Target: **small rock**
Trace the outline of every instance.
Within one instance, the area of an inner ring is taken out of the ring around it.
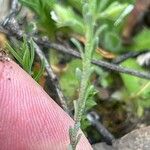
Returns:
[[[137,129],[127,134],[120,139],[116,141],[113,145],[116,150],[150,150],[150,126],[146,127],[145,127],[138,129]]]

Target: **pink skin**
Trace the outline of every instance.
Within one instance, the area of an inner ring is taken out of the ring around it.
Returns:
[[[70,126],[73,126],[74,122],[45,92],[32,78],[15,63],[12,61],[3,61],[5,62],[0,61],[0,150],[66,150],[69,143],[69,139],[68,132]],[[77,150],[92,150],[91,146],[87,140],[84,135],[83,135],[77,147]]]

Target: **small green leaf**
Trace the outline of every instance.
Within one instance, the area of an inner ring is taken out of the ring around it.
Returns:
[[[24,52],[23,58],[22,62],[23,60],[22,64],[23,62],[24,68],[30,75],[31,71],[29,65],[30,57],[30,53],[28,48],[26,48]]]
[[[72,8],[71,7],[67,7],[57,4],[56,6],[55,4],[54,10],[56,17],[57,15],[57,20],[55,20],[57,24],[58,29],[59,28],[63,27],[67,27],[71,29],[73,31],[82,35],[83,35],[85,30],[82,18],[74,12]]]
[[[81,81],[82,72],[80,68],[77,67],[75,72],[76,76],[76,78],[79,80],[77,81]]]
[[[84,54],[83,49],[83,48],[79,41],[74,38],[71,38],[71,42],[76,46],[80,53],[82,58],[83,58],[83,52]]]
[[[106,24],[104,24],[100,26],[96,31],[95,36],[98,37],[99,37],[99,36],[102,32],[108,28],[108,25]]]
[[[123,4],[116,1],[112,3],[103,11],[103,12],[98,15],[98,18],[106,18],[112,20],[116,20],[120,15],[126,8],[128,5],[129,4]]]
[[[73,99],[75,99],[78,92],[77,90],[79,86],[79,82],[77,78],[76,77],[76,73],[75,75],[76,69],[77,68],[81,68],[81,60],[80,60],[75,59],[71,61],[68,65],[68,67],[67,72],[64,72],[60,77],[60,84],[61,88],[63,91],[65,96],[69,98],[67,99],[70,99],[70,101]]]
[[[110,0],[101,0],[99,1],[98,2],[98,12],[96,13],[99,13],[103,11],[106,7],[109,1]]]
[[[124,84],[126,88],[130,94],[130,95],[134,95],[139,92],[144,85],[147,84],[147,80],[142,79],[137,77],[131,76],[132,75],[121,74],[121,76],[123,80]],[[141,71],[143,70],[137,63],[135,59],[128,59],[128,60],[122,63],[122,67],[123,66],[130,68],[133,68],[138,70]]]
[[[53,36],[55,31],[56,27],[54,20],[52,19],[50,15],[50,11],[52,11],[54,6],[56,2],[56,0],[19,0],[21,3],[22,4],[32,10],[37,15],[38,19],[37,23],[40,28],[43,31],[51,37]]]
[[[115,22],[114,25],[116,26],[120,24],[122,21],[123,23],[123,20],[132,10],[134,6],[132,5],[128,5],[126,9],[125,7],[125,9],[118,18]]]
[[[113,32],[107,32],[104,37],[104,41],[105,49],[109,50],[110,51],[116,52],[120,50],[121,46],[121,41],[117,34],[116,34]]]
[[[133,45],[130,46],[129,49],[139,51],[141,51],[145,49],[149,49],[150,47],[150,30],[146,29],[145,29],[137,35],[135,36]]]
[[[34,61],[35,53],[34,46],[34,42],[31,38],[30,43],[30,58],[29,65],[30,71],[32,68],[32,66]]]
[[[14,48],[14,49],[8,44],[7,43],[8,51],[9,49],[11,53],[17,60],[26,72],[28,72],[31,76],[32,74],[32,68],[34,61],[34,57],[35,53],[34,48],[34,43],[32,39],[31,38],[28,42],[25,36],[23,39],[23,41],[20,47],[18,45],[16,46],[20,48],[18,49],[19,48]],[[41,67],[39,71],[37,73],[33,72],[33,77],[36,81],[40,81],[39,80],[43,73],[45,68],[45,64],[43,59],[41,62]]]
[[[22,63],[22,59],[16,51],[17,50],[13,49],[7,42],[6,46],[8,49],[17,60],[21,65]]]
[[[75,8],[80,12],[82,11],[82,0],[68,0],[68,2],[71,6]]]
[[[86,99],[85,110],[86,111],[90,110],[92,107],[96,105],[96,103],[94,99],[94,97],[97,92],[94,86],[92,85],[90,85],[87,89],[86,91],[85,98]]]
[[[42,75],[43,75],[45,68],[45,63],[43,59],[41,62],[41,66],[39,71],[38,72],[35,76],[32,77],[38,82]]]

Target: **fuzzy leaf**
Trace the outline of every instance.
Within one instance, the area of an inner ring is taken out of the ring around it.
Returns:
[[[75,13],[71,7],[65,7],[57,4],[56,6],[55,4],[54,11],[55,12],[57,17],[58,17],[58,20],[56,21],[58,28],[63,27],[68,27],[73,30],[73,31],[78,33],[80,34],[84,34],[84,27],[82,18]]]

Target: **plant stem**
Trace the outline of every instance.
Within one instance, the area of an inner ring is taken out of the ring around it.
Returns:
[[[77,112],[75,112],[76,114],[75,113],[75,117],[74,119],[76,124],[80,123],[83,112],[85,107],[86,99],[85,94],[86,96],[86,91],[88,86],[88,82],[91,74],[91,65],[92,53],[94,49],[94,45],[91,37],[92,37],[93,32],[93,28],[92,30],[91,27],[87,25],[86,40],[87,41],[85,45],[85,51],[82,62],[82,70],[81,83],[80,88],[78,101]]]
[[[89,69],[91,66],[90,61],[86,60],[85,60],[86,62],[83,61],[83,67],[81,81],[80,89],[79,93],[78,104],[77,111],[75,115],[75,119],[74,117],[75,123],[76,123],[78,124],[81,120],[82,115],[85,107],[86,99],[85,95],[87,87],[88,87],[88,83],[90,75],[89,70]]]
[[[72,140],[70,146],[71,144],[72,149],[75,150],[76,148],[77,142],[78,144],[80,133],[78,136],[78,131],[79,133],[81,119],[85,109],[86,100],[87,98],[86,93],[88,86],[89,80],[92,70],[91,61],[93,52],[95,48],[96,42],[94,34],[95,23],[94,19],[94,15],[92,14],[92,10],[90,10],[90,2],[87,3],[90,11],[89,12],[91,13],[86,14],[82,14],[84,15],[85,23],[86,34],[85,35],[86,41],[84,51],[82,58],[82,70],[81,81],[79,93],[79,97],[76,103],[75,104],[75,113],[74,117],[75,123],[74,128],[72,128],[72,137],[69,138]]]

